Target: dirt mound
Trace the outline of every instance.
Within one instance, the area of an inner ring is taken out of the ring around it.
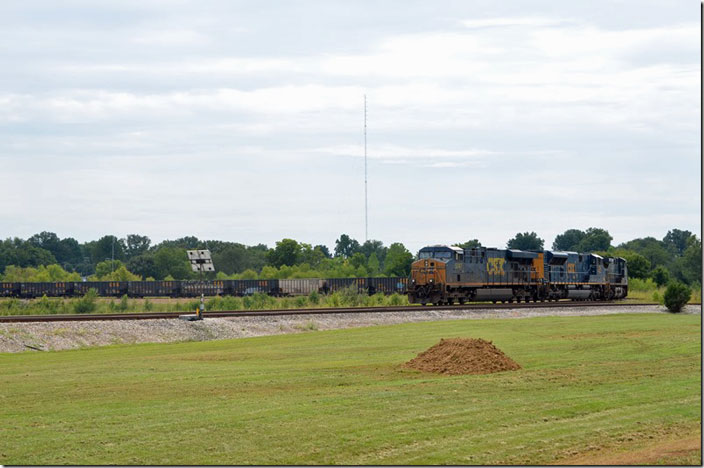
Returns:
[[[404,366],[422,371],[453,375],[468,374],[484,374],[521,369],[520,365],[508,357],[500,350],[493,345],[491,341],[488,342],[482,339],[464,338],[452,338],[450,339],[441,339],[440,343],[433,346],[405,364]]]

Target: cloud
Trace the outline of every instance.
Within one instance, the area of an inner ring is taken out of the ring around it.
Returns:
[[[576,222],[587,227],[600,221],[633,237],[688,219],[690,231],[698,227],[699,182],[692,169],[699,166],[699,18],[689,18],[685,8],[647,5],[636,19],[631,6],[587,7],[567,3],[536,11],[499,5],[490,12],[461,3],[436,5],[391,3],[379,6],[372,18],[363,6],[340,7],[294,2],[280,10],[214,1],[207,10],[196,4],[85,3],[39,15],[36,6],[13,6],[0,21],[0,68],[0,161],[0,198],[12,201],[0,209],[0,217],[24,236],[58,225],[70,229],[129,229],[172,238],[199,225],[198,212],[214,236],[255,243],[298,233],[313,236],[302,240],[319,243],[363,224],[363,95],[367,96],[368,149],[373,235],[389,241],[432,242],[439,234],[406,213],[430,212],[448,221],[443,231],[450,241],[478,236],[486,243],[499,244],[522,228],[561,232]],[[410,196],[420,183],[444,188],[443,196],[420,200]],[[207,191],[189,188],[193,167],[208,168]],[[549,216],[538,223],[530,210],[516,210],[517,202],[549,207]],[[492,217],[492,226],[464,220],[468,199],[482,206],[471,218]],[[21,201],[37,214],[29,221],[15,208]],[[671,214],[648,219],[647,210]],[[51,211],[52,205],[81,208]]]
[[[470,29],[501,27],[511,27],[515,26],[524,27],[536,27],[561,26],[572,24],[576,21],[571,20],[543,17],[521,16],[523,17],[504,17],[464,20],[459,23]]]

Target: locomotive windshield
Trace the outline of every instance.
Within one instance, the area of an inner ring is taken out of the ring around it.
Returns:
[[[434,258],[443,259],[452,259],[452,252],[446,251],[438,251],[434,252],[428,251],[422,251],[418,254],[420,259]]]

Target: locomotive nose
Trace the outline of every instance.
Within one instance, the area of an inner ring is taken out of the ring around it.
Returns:
[[[411,270],[411,282],[417,285],[422,285],[436,283],[441,279],[442,274],[445,270],[445,263],[436,259],[431,258],[429,259],[421,259],[412,263]]]

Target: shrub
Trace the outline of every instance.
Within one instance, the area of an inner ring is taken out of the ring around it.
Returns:
[[[637,278],[629,278],[629,290],[636,291],[640,291],[647,292],[652,291],[657,289],[657,286],[654,281],[650,278],[644,280]]]
[[[669,284],[664,294],[664,303],[668,310],[676,313],[681,311],[683,307],[689,300],[691,296],[691,289],[683,283],[678,282],[674,282]]]
[[[118,303],[117,308],[120,312],[124,312],[127,311],[129,307],[128,297],[126,294],[121,297],[119,304]]]
[[[402,305],[404,301],[403,302],[404,297],[397,293],[393,293],[390,297],[389,300],[389,304],[393,306],[397,306]]]
[[[309,296],[307,300],[311,303],[309,304],[315,305],[319,304],[320,300],[320,294],[316,291],[312,291]]]
[[[145,312],[149,312],[153,310],[153,304],[147,297],[144,301],[143,307]]]
[[[76,301],[74,305],[74,312],[78,314],[90,313],[95,311],[97,306],[96,301],[98,296],[97,289],[91,288],[84,296]]]
[[[353,284],[339,291],[340,295],[341,305],[352,307],[363,305],[367,296],[366,294],[361,294],[358,289],[357,285]]]
[[[660,305],[664,305],[664,297],[661,295],[660,295],[658,291],[654,291],[652,297],[653,302],[659,303]]]

